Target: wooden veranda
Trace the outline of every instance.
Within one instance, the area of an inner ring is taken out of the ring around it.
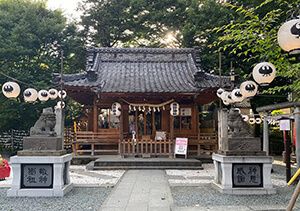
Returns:
[[[120,140],[119,137],[114,134],[105,133],[101,132],[95,133],[87,131],[86,132],[80,131],[73,135],[72,148],[73,149],[74,157],[96,157],[101,155],[110,154],[120,154],[121,156],[136,157],[134,156],[143,157],[172,157],[174,153],[174,148],[175,140],[168,139],[162,140],[155,140],[147,138],[141,139],[124,139]],[[202,154],[209,155],[217,150],[218,146],[217,135],[216,133],[203,133],[198,137],[190,137],[188,143],[188,157],[201,157]]]

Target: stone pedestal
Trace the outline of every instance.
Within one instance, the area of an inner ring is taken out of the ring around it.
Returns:
[[[228,156],[220,154],[213,154],[212,158],[213,158],[215,169],[215,176],[213,184],[217,187],[220,192],[228,194],[236,194],[240,195],[247,194],[245,195],[254,194],[272,194],[277,193],[271,182],[271,174],[272,164],[273,158],[269,156]]]
[[[223,150],[228,151],[244,151],[246,152],[251,150],[252,151],[261,151],[261,143],[260,138],[248,137],[229,137],[226,144],[225,148],[222,148]]]
[[[12,170],[13,170],[13,179],[11,188],[7,192],[7,197],[21,197],[25,196],[28,197],[63,197],[66,193],[72,189],[72,185],[70,182],[69,172],[70,162],[72,158],[72,154],[64,154],[66,155],[56,156],[14,156],[10,158]]]
[[[60,137],[53,137],[35,136],[32,136],[28,137],[24,137],[23,144],[23,150],[37,151],[52,150],[62,150],[63,148],[63,139]]]

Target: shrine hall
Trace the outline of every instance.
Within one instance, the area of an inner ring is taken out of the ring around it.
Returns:
[[[220,86],[229,87],[231,82],[229,77],[222,77],[203,71],[200,66],[201,53],[192,48],[171,49],[165,48],[87,48],[86,68],[84,72],[73,74],[64,74],[62,80],[60,75],[55,75],[55,81],[62,81],[64,88],[72,99],[81,104],[83,115],[76,121],[74,131],[73,151],[76,156],[118,155],[127,156],[147,156],[152,157],[171,156],[174,150],[174,141],[179,137],[188,139],[188,157],[193,157],[211,153],[217,150],[218,143],[217,136],[217,101],[216,91]]]

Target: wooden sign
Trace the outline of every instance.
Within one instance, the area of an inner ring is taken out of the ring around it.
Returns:
[[[188,138],[176,138],[175,147],[175,149],[174,154],[177,155],[175,154],[181,155],[185,155],[185,159],[187,156],[187,150],[188,142]]]
[[[192,112],[191,113],[191,108],[181,108],[180,111],[180,115],[183,116],[191,116]]]

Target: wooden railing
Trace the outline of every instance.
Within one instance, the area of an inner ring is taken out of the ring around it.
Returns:
[[[173,154],[174,149],[174,145],[172,140],[166,140],[138,139],[132,140],[134,139],[125,139],[123,140],[122,140],[120,145],[121,147],[120,152],[121,150],[121,155],[126,156],[135,156],[150,157],[163,156],[167,156],[171,157]]]
[[[216,133],[202,133],[201,135],[194,139],[189,139],[188,146],[189,144],[188,150],[189,156],[199,156],[203,154],[212,154],[212,153],[217,151],[218,147],[218,137]]]
[[[120,153],[119,148],[120,150],[119,143],[119,135],[118,130],[104,130],[100,132],[83,131],[79,131],[76,133],[75,138],[73,142],[73,150],[74,156],[92,156],[110,154],[118,154]]]
[[[109,154],[116,154],[115,155],[119,154],[123,156],[155,157],[160,156],[173,156],[174,150],[174,141],[169,139],[165,140],[141,139],[131,140],[133,139],[126,139],[120,140],[119,136],[116,132],[108,131],[95,133],[91,132],[84,132],[78,131],[74,137],[74,141],[72,142],[72,146],[73,152],[75,157],[80,156],[93,156]],[[188,156],[192,157],[195,156],[200,156],[203,154],[210,154],[213,152],[217,151],[218,146],[217,135],[216,133],[203,133],[197,137],[189,137],[188,146]]]

